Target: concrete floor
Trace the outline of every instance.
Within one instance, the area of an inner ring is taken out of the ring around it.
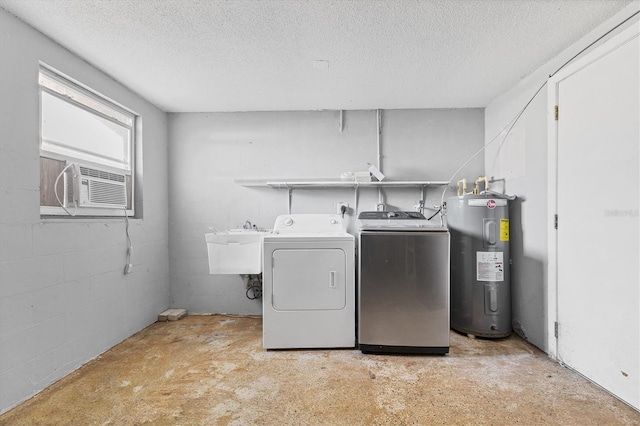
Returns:
[[[215,316],[190,316],[179,321],[153,324],[61,380],[34,397],[0,417],[1,425],[136,425],[141,424],[170,425],[316,425],[384,425],[481,424],[639,425],[640,414],[573,372],[552,361],[542,352],[516,336],[497,341],[473,339],[451,332],[451,353],[445,356],[406,356],[364,355],[357,350],[311,350],[265,351],[261,345],[261,318]]]

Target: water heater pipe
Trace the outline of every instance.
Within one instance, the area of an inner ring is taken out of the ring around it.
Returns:
[[[484,177],[479,177],[475,182],[474,194],[478,194],[480,193],[479,188],[479,183],[484,181],[485,185],[484,191],[488,191],[489,189],[489,184],[488,179],[485,175]]]
[[[467,191],[467,182],[465,178],[459,180],[456,185],[457,194],[458,196],[465,195],[466,195]]]

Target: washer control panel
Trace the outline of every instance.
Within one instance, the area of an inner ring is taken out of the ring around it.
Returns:
[[[361,212],[358,218],[359,227],[360,231],[383,231],[388,230],[397,231],[401,230],[408,231],[447,231],[441,224],[430,222],[426,219],[424,215],[419,212],[411,211],[368,211]]]
[[[413,211],[367,211],[359,213],[358,219],[363,220],[381,220],[385,219],[402,220],[425,220],[426,218],[422,213]]]

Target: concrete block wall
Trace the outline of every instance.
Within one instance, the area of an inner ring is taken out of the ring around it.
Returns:
[[[222,230],[242,226],[246,219],[262,228],[272,229],[276,216],[287,213],[287,189],[245,187],[235,181],[239,179],[339,179],[342,172],[367,170],[369,163],[377,163],[376,110],[345,111],[342,132],[337,111],[169,114],[170,230],[171,305],[202,313],[261,313],[261,300],[247,300],[240,275],[209,275],[205,234],[213,228]],[[424,180],[447,181],[460,165],[484,145],[484,109],[439,109],[435,110],[382,110],[381,169],[389,180]],[[356,201],[353,189],[317,189],[293,190],[292,213],[336,213],[336,202],[347,202],[353,210]],[[383,189],[383,199],[390,210],[412,210],[421,196],[419,188]],[[355,232],[357,212],[375,209],[379,199],[377,189],[359,189],[358,210],[346,218],[350,232]],[[464,171],[466,176],[475,178],[483,172],[484,160],[480,154]],[[426,206],[440,204],[442,186],[427,190]]]
[[[167,134],[166,114],[78,57],[6,12],[0,9],[0,412],[6,411],[156,320],[158,314],[169,307],[168,237]],[[137,112],[142,122],[142,150],[137,162],[143,171],[143,190],[137,193],[137,218],[130,220],[130,233],[134,248],[132,256],[133,271],[131,275],[123,275],[127,245],[124,219],[41,219],[39,211],[39,117],[38,70],[40,60]]]

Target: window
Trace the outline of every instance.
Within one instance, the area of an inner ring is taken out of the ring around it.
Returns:
[[[39,75],[41,121],[40,125],[41,215],[118,216],[133,214],[133,188],[136,115],[108,100],[102,96],[79,85],[45,67],[41,67]]]

